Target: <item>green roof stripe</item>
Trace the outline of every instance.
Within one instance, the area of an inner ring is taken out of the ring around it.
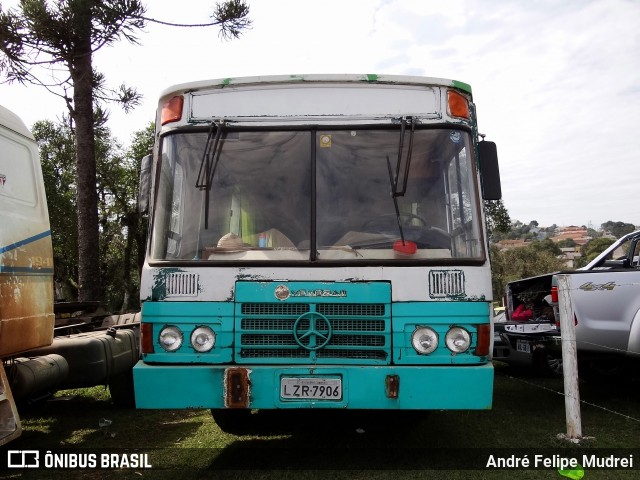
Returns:
[[[455,87],[465,91],[470,94],[472,93],[472,89],[470,85],[466,83],[454,80],[453,81],[454,88]]]

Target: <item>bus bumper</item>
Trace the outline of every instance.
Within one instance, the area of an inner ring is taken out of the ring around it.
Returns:
[[[454,366],[315,366],[311,367],[183,365],[154,365],[139,361],[134,368],[134,379],[136,406],[141,409],[222,408],[233,407],[256,409],[289,409],[314,408],[415,410],[430,409],[490,409],[492,405],[493,383],[493,364]],[[331,385],[333,399],[290,398],[302,392],[301,384],[308,385],[306,391],[317,390],[325,382]],[[336,396],[336,385],[340,390]]]

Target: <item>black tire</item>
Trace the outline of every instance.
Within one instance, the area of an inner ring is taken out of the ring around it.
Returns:
[[[133,378],[133,370],[129,370],[110,378],[108,385],[112,401],[115,406],[127,408],[135,407],[135,398]]]
[[[226,433],[237,435],[244,435],[251,431],[255,426],[253,420],[252,410],[248,409],[211,409],[211,413],[214,420],[221,430]]]
[[[555,377],[563,377],[563,361],[561,352],[554,352],[552,353],[542,350],[536,360],[536,365],[539,373],[546,376]]]

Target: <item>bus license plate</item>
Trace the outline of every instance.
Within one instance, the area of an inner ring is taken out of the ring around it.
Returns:
[[[297,377],[283,377],[281,380],[281,389],[280,391],[282,399],[319,400],[342,400],[342,383],[340,378],[319,378]]]

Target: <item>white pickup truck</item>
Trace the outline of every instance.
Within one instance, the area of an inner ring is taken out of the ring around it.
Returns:
[[[636,231],[621,238],[586,266],[572,272],[561,272],[524,279],[509,283],[506,289],[506,321],[494,323],[494,359],[513,364],[526,364],[554,370],[558,374],[561,370],[559,343],[558,308],[556,290],[558,273],[566,273],[571,276],[571,295],[575,318],[577,348],[581,366],[602,373],[615,373],[629,366],[632,361],[640,361],[640,268],[638,261],[640,250],[640,231]],[[515,310],[523,301],[532,307],[532,318],[525,321],[514,321],[513,316]],[[542,314],[546,305],[545,296],[554,310],[554,314]]]

